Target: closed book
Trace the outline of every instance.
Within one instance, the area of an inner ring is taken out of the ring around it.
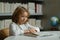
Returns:
[[[41,15],[43,15],[42,10],[42,4],[37,4],[37,13]]]
[[[4,20],[0,20],[0,30],[3,29],[4,29]]]
[[[4,13],[4,3],[2,2],[0,2],[0,13]]]
[[[35,14],[35,3],[28,3],[28,9],[30,13],[31,14]]]
[[[22,4],[23,7],[27,9],[28,9],[28,4]]]
[[[5,25],[4,26],[5,28],[9,28],[10,25],[12,21],[10,20],[12,19],[6,19],[4,23]]]
[[[12,14],[14,11],[14,3],[10,3],[11,6],[10,7],[11,9],[10,10]]]
[[[35,21],[36,23],[36,19],[30,18],[28,22],[29,22],[29,24],[33,25],[31,26],[36,26]]]
[[[36,27],[41,27],[41,20],[38,20],[37,18],[36,23]]]
[[[10,3],[4,3],[4,13],[10,13],[10,11],[11,13],[10,8],[11,10],[10,5],[11,7]]]

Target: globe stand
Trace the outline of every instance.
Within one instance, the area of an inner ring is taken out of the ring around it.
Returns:
[[[58,30],[58,28],[56,27],[51,27],[51,30],[54,31]]]

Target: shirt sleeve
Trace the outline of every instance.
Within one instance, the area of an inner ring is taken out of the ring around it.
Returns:
[[[37,32],[40,32],[40,28],[39,27],[35,27],[31,25],[28,23],[27,22],[27,26],[30,28],[33,28],[37,30]]]
[[[19,28],[16,24],[11,24],[10,27],[10,33],[11,35],[15,35],[16,36],[17,35],[24,34],[24,31],[20,29]]]

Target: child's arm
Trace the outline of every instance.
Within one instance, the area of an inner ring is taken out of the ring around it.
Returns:
[[[32,29],[36,31],[36,32],[40,32],[40,31],[39,27],[35,27],[31,25],[28,23],[27,22],[27,26],[29,26],[29,29]]]
[[[16,35],[14,36],[22,34],[25,32],[23,30],[19,29],[17,25],[13,24],[11,24],[10,27],[10,34],[12,35]]]

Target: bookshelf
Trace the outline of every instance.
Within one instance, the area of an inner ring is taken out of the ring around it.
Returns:
[[[11,19],[12,14],[8,13],[1,13],[0,16],[0,20],[7,19]],[[30,17],[28,18],[33,18],[40,19],[38,18],[42,19],[44,16],[45,15],[35,14],[30,14]]]
[[[43,0],[0,0],[0,2],[4,2],[13,3],[26,3],[30,2],[39,4],[43,4]],[[12,14],[10,13],[0,13],[0,20],[7,19],[11,19]],[[44,16],[45,15],[35,14],[30,14],[30,15],[29,19],[30,18],[42,19]]]
[[[0,0],[0,2],[5,2],[14,3],[18,2],[19,3],[25,3],[32,2],[42,4],[43,2],[43,0]]]

